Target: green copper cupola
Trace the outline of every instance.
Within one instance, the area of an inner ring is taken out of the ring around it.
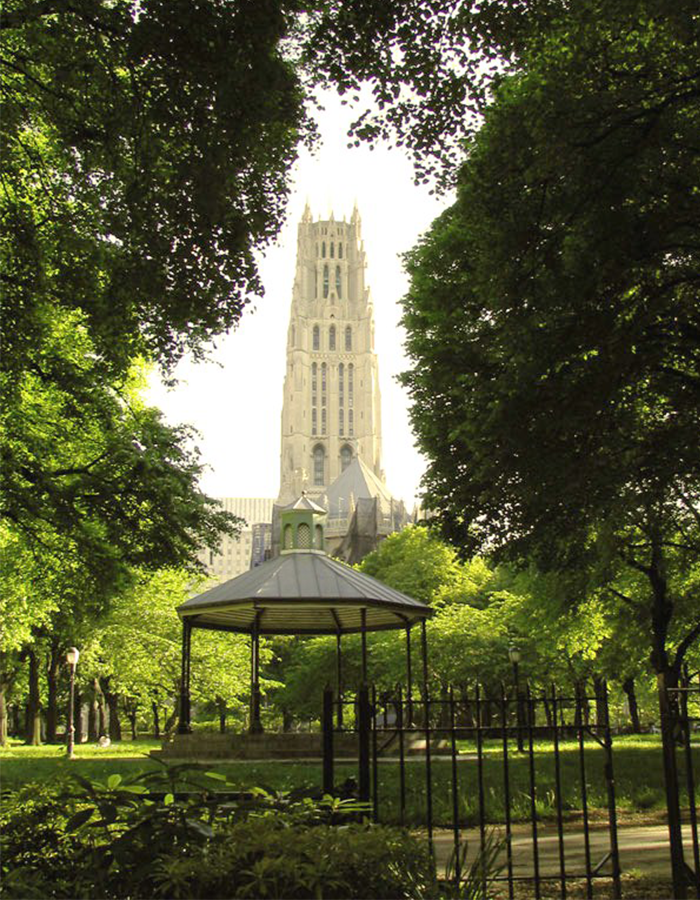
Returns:
[[[282,554],[300,551],[308,551],[325,552],[325,535],[324,531],[326,510],[312,501],[303,491],[298,500],[282,509],[280,514],[281,530],[281,538],[280,545]]]

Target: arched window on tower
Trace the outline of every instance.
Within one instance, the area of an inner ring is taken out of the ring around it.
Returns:
[[[345,330],[345,351],[352,351],[352,328],[348,325]]]
[[[340,363],[338,368],[339,384],[338,382],[339,394],[339,433],[342,437],[344,433],[344,416],[345,394],[345,381],[344,377],[345,373],[345,368],[343,363]]]
[[[313,326],[312,339],[312,349],[317,352],[320,348],[320,330],[318,325]]]
[[[323,295],[324,299],[328,297],[329,289],[329,268],[326,263],[323,270]]]
[[[350,437],[354,437],[354,416],[353,409],[349,409],[348,414],[348,433]]]
[[[334,259],[335,253],[335,246],[334,242],[330,242],[330,257]]]
[[[336,290],[339,300],[342,296],[341,271],[340,266],[336,265],[335,278]]]
[[[322,409],[321,414],[321,432],[324,436],[327,432],[327,366],[324,362],[321,367],[321,405]]]
[[[341,471],[344,471],[350,464],[352,460],[353,456],[352,450],[349,445],[345,444],[341,449],[340,453],[341,463]]]
[[[313,435],[317,434],[318,423],[317,418],[317,398],[318,376],[318,367],[316,362],[312,363],[311,394],[311,401],[312,409],[311,413],[312,419],[311,426]]]
[[[321,414],[321,431],[322,435],[326,435],[327,431],[327,411],[326,407],[322,407]]]
[[[343,247],[342,242],[339,242],[338,247],[338,257],[341,258],[343,257]]]
[[[329,329],[329,351],[335,351],[336,347],[336,330],[335,325],[331,325]]]
[[[325,484],[325,451],[322,445],[316,445],[313,451],[314,475],[314,485],[318,486]]]
[[[325,258],[326,254],[326,245],[325,240],[322,244],[322,257]]]

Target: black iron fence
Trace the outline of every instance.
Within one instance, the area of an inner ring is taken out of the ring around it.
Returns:
[[[392,695],[363,687],[350,705],[338,700],[328,688],[324,697],[324,791],[332,792],[337,787],[334,742],[339,732],[335,722],[339,707],[350,706],[339,718],[357,731],[359,796],[369,804],[374,820],[425,826],[426,836],[441,865],[451,856],[447,869],[457,882],[463,879],[467,868],[487,882],[501,882],[512,899],[517,882],[531,883],[535,898],[541,897],[545,884],[554,882],[563,898],[571,882],[584,882],[586,896],[593,897],[595,883],[605,880],[612,885],[612,897],[622,896],[611,733],[606,690],[594,697],[562,694],[555,689],[536,694],[527,689],[514,695],[501,688],[494,692],[478,686],[470,691],[444,690],[439,697],[405,695],[399,687]],[[594,807],[588,794],[595,790]]]
[[[677,850],[689,885],[693,889],[696,898],[700,898],[700,854],[696,794],[696,781],[693,762],[693,749],[700,741],[700,672],[691,677],[686,667],[677,688],[669,689],[672,707],[677,711],[678,721],[678,732],[676,736],[676,763],[678,774],[678,806],[681,807],[681,789],[684,782],[687,793],[688,811],[682,810],[677,832],[681,834]],[[687,812],[688,825],[686,829],[688,839],[683,841],[683,812]]]

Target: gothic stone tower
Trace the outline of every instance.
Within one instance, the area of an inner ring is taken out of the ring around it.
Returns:
[[[365,285],[366,263],[358,211],[354,209],[350,222],[336,222],[332,214],[329,220],[313,222],[308,204],[298,228],[297,260],[288,333],[287,358],[282,417],[281,472],[279,504],[293,502],[304,489],[311,496],[320,498],[335,479],[358,456],[382,481],[380,402],[377,360],[374,350],[374,322],[369,289]]]

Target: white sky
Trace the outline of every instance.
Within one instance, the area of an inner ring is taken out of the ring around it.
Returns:
[[[296,167],[287,221],[274,246],[270,247],[260,266],[266,294],[254,307],[249,306],[236,330],[218,339],[210,362],[195,364],[186,358],[175,371],[179,384],[169,391],[154,377],[149,400],[161,408],[170,424],[189,423],[201,434],[197,443],[207,468],[200,484],[204,491],[213,496],[275,498],[279,490],[281,413],[287,330],[296,257],[296,230],[307,199],[314,219],[327,218],[332,210],[336,219],[349,218],[356,200],[360,214],[367,261],[366,282],[373,296],[376,328],[375,339],[382,399],[383,463],[389,490],[411,508],[425,467],[409,427],[406,392],[395,382],[395,376],[408,366],[403,350],[404,333],[398,324],[401,313],[399,303],[408,286],[398,254],[410,249],[451,199],[430,197],[428,188],[414,186],[412,164],[400,151],[387,149],[347,148],[346,131],[353,115],[333,96],[324,97],[326,109],[319,120],[322,142],[314,157],[304,150]]]

